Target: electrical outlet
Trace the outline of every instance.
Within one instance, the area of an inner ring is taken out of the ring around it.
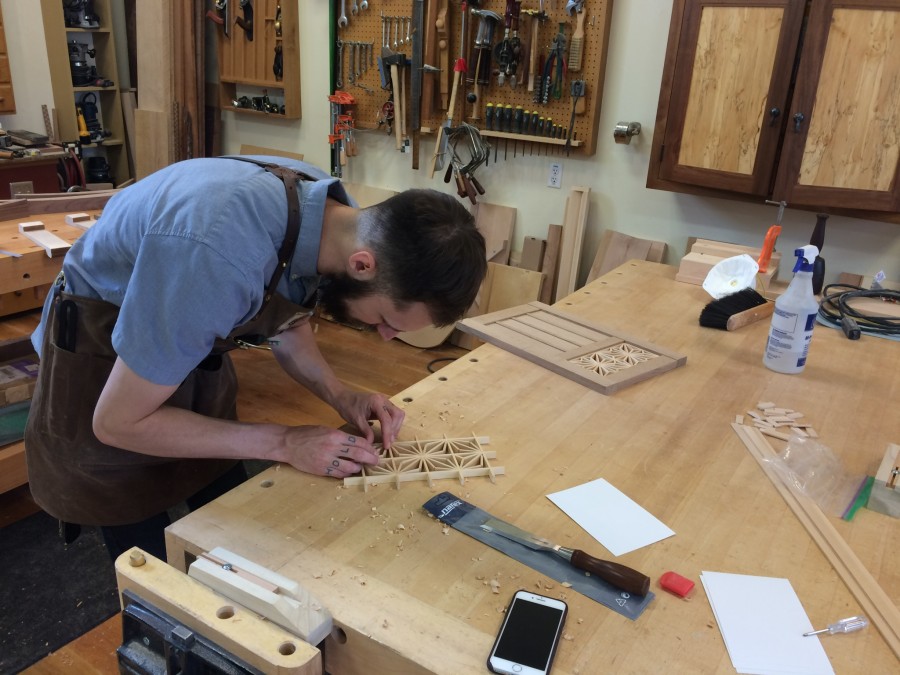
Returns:
[[[33,181],[21,181],[19,182],[13,182],[9,183],[9,186],[11,198],[14,198],[19,195],[28,194],[34,194]]]
[[[562,165],[556,161],[550,164],[547,182],[547,186],[552,188],[561,189],[562,175]]]

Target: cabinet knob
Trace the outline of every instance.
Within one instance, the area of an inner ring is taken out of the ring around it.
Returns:
[[[774,126],[777,120],[781,116],[781,111],[778,107],[773,107],[769,110],[770,120],[770,126]]]
[[[799,133],[801,129],[801,125],[805,119],[804,113],[798,112],[793,115],[794,125],[794,129],[796,133]]]

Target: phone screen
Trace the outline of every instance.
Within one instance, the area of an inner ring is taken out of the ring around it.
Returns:
[[[552,607],[538,602],[526,600],[516,595],[508,611],[507,617],[493,653],[494,657],[542,671],[546,670],[553,654],[564,615],[564,607]]]

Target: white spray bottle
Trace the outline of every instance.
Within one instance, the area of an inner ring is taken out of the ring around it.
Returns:
[[[765,366],[777,372],[792,374],[801,372],[805,367],[811,339],[819,304],[812,291],[813,264],[819,251],[815,245],[808,245],[795,250],[797,261],[793,270],[794,276],[787,289],[776,301],[763,360]]]

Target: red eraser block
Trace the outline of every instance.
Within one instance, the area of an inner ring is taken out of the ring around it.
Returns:
[[[694,582],[672,571],[668,571],[660,576],[660,584],[663,589],[672,593],[680,597],[685,598],[691,593],[694,587]]]

